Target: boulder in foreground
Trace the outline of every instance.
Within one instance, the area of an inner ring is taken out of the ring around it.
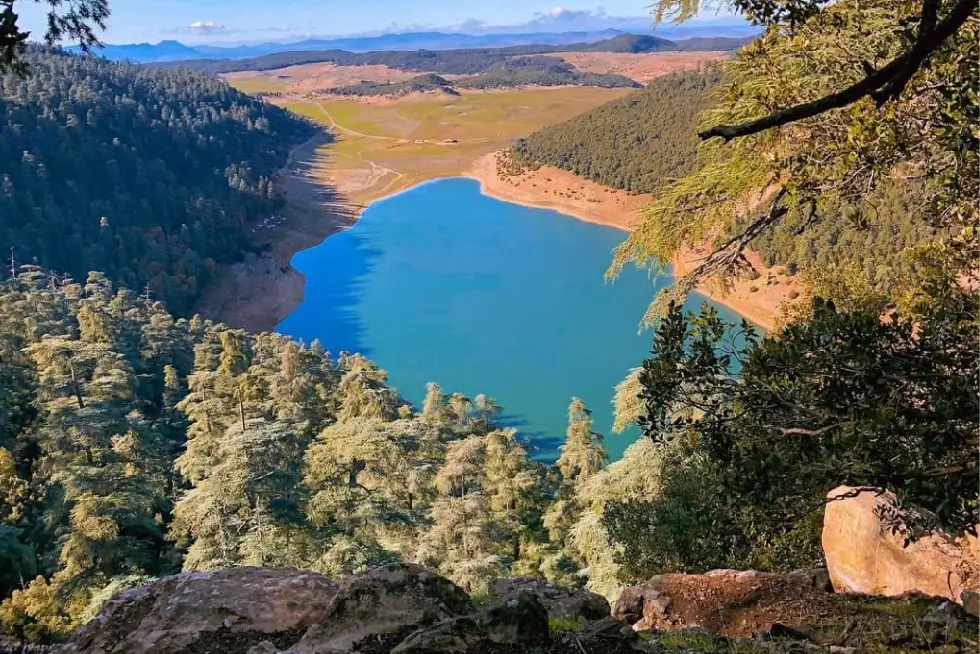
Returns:
[[[78,630],[60,651],[64,654],[168,654],[199,653],[244,654],[250,650],[286,650],[300,654],[343,651],[369,635],[397,633],[405,634],[449,617],[464,614],[472,609],[468,596],[453,583],[420,566],[393,564],[344,580],[332,580],[321,575],[289,569],[261,568],[234,568],[211,572],[186,573],[162,579],[146,586],[122,592],[109,601],[94,620]]]
[[[588,621],[601,620],[609,616],[611,611],[608,601],[602,596],[583,589],[573,589],[559,586],[541,579],[527,578],[508,578],[491,581],[489,585],[489,594],[496,598],[502,598],[520,591],[526,591],[536,596],[547,611],[548,617],[552,619],[575,621],[580,620]]]
[[[980,544],[975,536],[956,537],[943,533],[934,533],[908,544],[901,534],[892,533],[892,529],[879,518],[879,511],[891,503],[894,496],[840,486],[828,494],[822,537],[822,543],[831,580],[837,592],[866,595],[899,596],[916,593],[932,597],[942,597],[966,605],[980,587]]]

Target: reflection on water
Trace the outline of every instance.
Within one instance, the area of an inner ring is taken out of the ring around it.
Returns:
[[[294,257],[292,264],[307,277],[305,301],[277,327],[280,332],[309,342],[318,337],[330,351],[361,351],[388,371],[391,383],[410,401],[420,403],[428,381],[438,382],[445,392],[486,393],[504,408],[503,424],[513,427],[533,445],[536,458],[553,459],[564,435],[571,396],[580,396],[593,411],[594,429],[607,434],[606,445],[615,459],[637,434],[610,436],[612,388],[649,353],[650,332],[637,333],[637,325],[655,289],[645,272],[629,269],[612,285],[602,279],[614,248],[625,236],[618,230],[577,221],[550,210],[528,208],[483,196],[476,181],[452,179],[425,184],[369,207],[357,225]],[[737,316],[720,306],[723,317],[735,321]],[[703,300],[696,296],[688,302],[692,308]]]

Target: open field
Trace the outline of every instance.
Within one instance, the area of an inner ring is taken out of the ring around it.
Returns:
[[[252,93],[260,91],[279,91],[287,93],[307,93],[334,87],[355,84],[363,80],[379,82],[396,82],[412,78],[420,74],[393,69],[383,65],[363,66],[340,66],[328,63],[315,63],[288,67],[269,71],[253,71],[230,73],[223,76],[233,86],[246,93]]]
[[[265,71],[252,71],[229,73],[222,76],[234,87],[246,93],[275,92],[297,96],[321,92],[331,88],[356,84],[362,81],[395,83],[416,77],[428,71],[408,71],[395,69],[384,65],[342,66],[330,63],[312,63]],[[729,54],[722,52],[607,53],[567,52],[546,55],[563,59],[582,73],[617,74],[645,83],[654,78],[677,70],[695,67],[705,62],[719,59]],[[446,79],[453,80],[470,76],[440,74]]]
[[[563,59],[583,73],[616,74],[625,76],[645,84],[655,78],[678,70],[694,68],[704,63],[721,59],[730,54],[723,52],[674,52],[644,53],[570,52],[553,55]]]
[[[424,95],[392,101],[367,103],[343,99],[324,99],[282,100],[281,105],[321,123],[334,133],[336,141],[322,148],[327,162],[320,173],[326,176],[323,181],[331,185],[352,204],[361,206],[429,179],[463,174],[481,156],[508,147],[514,139],[586,111],[625,94],[629,90],[574,87],[519,90],[490,93],[467,93],[459,97],[444,95]]]

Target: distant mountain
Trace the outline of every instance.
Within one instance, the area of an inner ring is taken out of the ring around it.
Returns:
[[[202,51],[183,44],[174,40],[166,40],[156,44],[144,43],[124,45],[107,45],[96,53],[109,60],[128,60],[140,63],[154,63],[198,59],[210,56]],[[78,47],[70,47],[68,51],[77,51]]]
[[[139,63],[156,63],[197,59],[230,60],[260,57],[265,55],[289,51],[343,50],[355,53],[377,51],[445,50],[479,48],[494,48],[532,44],[553,45],[600,41],[623,34],[615,29],[590,32],[580,32],[470,35],[458,33],[426,32],[381,35],[377,36],[303,40],[295,43],[268,43],[229,47],[203,45],[191,47],[175,41],[164,41],[158,44],[107,45],[97,53],[109,60],[129,60]]]
[[[392,51],[484,49],[520,46],[556,46],[589,44],[610,41],[622,49],[605,49],[601,51],[636,52],[650,52],[668,48],[654,46],[663,42],[685,39],[692,41],[713,37],[746,38],[758,32],[750,26],[721,24],[708,27],[671,27],[658,36],[630,34],[619,30],[609,29],[594,31],[470,34],[436,31],[387,34],[376,36],[309,39],[293,43],[268,43],[230,47],[209,45],[189,46],[173,40],[163,41],[157,44],[106,45],[98,54],[110,60],[129,60],[139,63],[157,63],[198,59],[221,60],[252,59],[278,53],[342,50],[353,53]],[[730,47],[720,47],[707,49],[730,49]]]

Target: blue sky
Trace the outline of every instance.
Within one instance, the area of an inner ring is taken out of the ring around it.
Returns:
[[[319,36],[456,28],[469,34],[504,26],[516,26],[537,31],[557,31],[612,28],[638,30],[650,27],[649,0],[604,0],[601,7],[589,1],[561,0],[559,6],[552,0],[110,0],[113,13],[103,40],[109,43],[125,43],[174,39],[189,43],[243,43],[263,41],[283,41]],[[26,26],[40,36],[44,28],[42,6],[23,0],[15,5]],[[713,12],[705,18],[717,19]]]

